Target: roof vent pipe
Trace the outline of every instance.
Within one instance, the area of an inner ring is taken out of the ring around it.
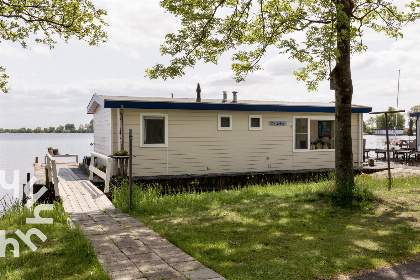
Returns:
[[[233,99],[232,103],[237,103],[237,93],[239,92],[236,91],[231,92],[233,93]]]
[[[222,103],[226,103],[227,101],[227,91],[223,91],[223,98]]]
[[[197,97],[196,102],[201,102],[201,90],[200,85],[198,82],[196,90],[197,93]]]

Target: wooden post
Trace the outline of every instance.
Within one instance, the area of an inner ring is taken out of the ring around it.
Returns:
[[[132,146],[133,138],[132,129],[129,129],[129,206],[131,210],[132,208],[132,180],[133,182],[132,173],[132,156],[133,158],[132,151]]]

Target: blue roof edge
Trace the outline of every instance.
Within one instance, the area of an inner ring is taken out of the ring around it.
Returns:
[[[306,105],[298,106],[258,104],[244,104],[238,103],[234,104],[230,103],[226,104],[200,103],[162,102],[121,101],[109,100],[103,100],[97,96],[103,103],[103,108],[120,108],[124,105],[124,108],[141,109],[167,109],[190,110],[208,110],[231,111],[256,111],[301,112],[335,113],[335,107],[321,106],[312,106]],[[372,111],[372,107],[352,107],[352,113],[368,113]],[[92,99],[88,107],[88,113],[91,106],[94,100]]]

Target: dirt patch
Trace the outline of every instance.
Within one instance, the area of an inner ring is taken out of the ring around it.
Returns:
[[[416,177],[420,176],[420,168],[399,167],[397,168],[392,168],[391,170],[391,174],[393,178],[403,178],[401,177],[407,178],[412,177]],[[389,171],[386,170],[382,171],[370,174],[371,177],[377,179],[381,179],[388,178],[388,172]]]

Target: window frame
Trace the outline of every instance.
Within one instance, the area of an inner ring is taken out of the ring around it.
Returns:
[[[262,115],[249,115],[249,130],[259,131],[262,130]],[[261,126],[257,127],[252,127],[251,124],[251,119],[253,119],[254,118],[258,118],[260,120],[259,125]]]
[[[168,147],[168,114],[156,113],[141,113],[140,116],[140,147]],[[145,144],[144,141],[146,133],[145,134],[144,128],[145,130],[144,123],[144,117],[149,117],[164,118],[164,133],[165,131],[164,139],[164,143],[156,144]]]
[[[221,131],[229,131],[233,130],[233,119],[232,115],[220,114],[218,114],[218,130]],[[222,127],[221,124],[221,119],[226,117],[229,118],[229,122],[230,126],[228,127]]]
[[[311,121],[334,121],[335,123],[335,116],[293,116],[293,144],[292,142],[293,148],[293,152],[335,152],[335,148],[333,149],[317,149],[311,150],[310,144],[311,134]],[[308,131],[307,135],[308,147],[307,149],[296,149],[295,147],[296,135],[296,119],[301,119],[305,117],[308,121]],[[335,136],[334,139],[335,141]]]

